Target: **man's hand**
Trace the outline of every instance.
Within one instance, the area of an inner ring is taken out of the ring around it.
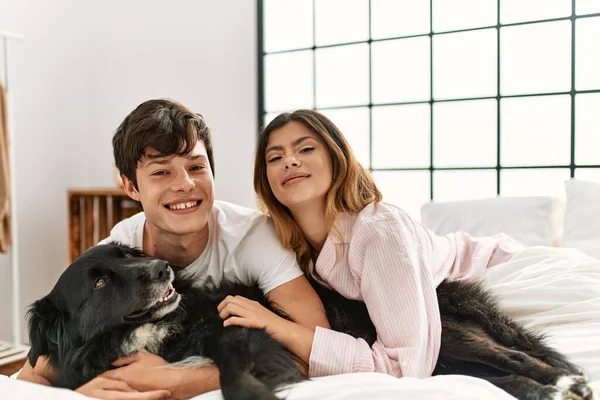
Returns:
[[[167,362],[159,356],[150,353],[142,352],[138,352],[128,356],[119,359],[112,364],[117,368],[103,373],[98,376],[114,380],[125,382],[132,388],[139,391],[147,391],[167,389],[176,385],[175,378],[170,376]]]
[[[28,359],[25,363],[21,371],[17,377],[18,380],[22,380],[40,384],[48,386],[52,386],[56,381],[56,373],[48,361],[47,357],[41,356],[37,359],[35,367],[32,367]]]
[[[159,400],[168,399],[171,397],[171,393],[166,390],[156,390],[143,392],[139,392],[131,387],[125,382],[111,379],[99,376],[77,389],[76,392],[91,397],[106,400]]]
[[[187,369],[180,369],[169,367],[167,362],[159,356],[144,352],[138,352],[130,356],[119,359],[112,364],[118,368],[102,373],[99,377],[125,382],[130,388],[142,392],[151,392],[159,390],[169,390],[172,399],[187,399],[219,388],[219,370],[213,365]]]

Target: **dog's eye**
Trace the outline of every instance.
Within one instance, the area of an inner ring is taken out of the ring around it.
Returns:
[[[107,279],[103,278],[100,278],[95,282],[94,289],[99,289],[103,287],[107,284]]]
[[[130,253],[125,253],[125,257],[128,258],[133,258],[134,256]]]

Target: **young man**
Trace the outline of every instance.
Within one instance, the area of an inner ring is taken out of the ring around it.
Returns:
[[[130,197],[141,204],[143,212],[117,224],[102,243],[114,240],[142,249],[152,256],[167,260],[173,266],[203,284],[216,286],[223,280],[234,280],[249,284],[257,283],[270,300],[277,303],[298,323],[314,330],[317,325],[329,327],[322,304],[297,265],[294,253],[281,248],[269,219],[255,211],[227,203],[214,200],[214,163],[210,132],[203,118],[172,100],[150,100],[140,105],[125,118],[113,137],[113,148],[116,165],[121,173],[124,189]],[[173,398],[187,398],[219,387],[217,367],[205,367],[188,370],[155,367],[167,365],[164,360],[155,355],[139,353],[115,363],[118,368],[107,372],[78,390],[93,397],[112,399],[151,399],[164,397],[167,389]],[[45,359],[41,361],[34,371],[27,363],[18,378],[38,382],[51,381],[51,374],[45,371]]]

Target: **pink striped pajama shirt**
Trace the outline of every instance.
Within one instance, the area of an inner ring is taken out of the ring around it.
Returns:
[[[365,341],[333,330],[317,327],[314,338],[309,361],[309,376],[313,377],[353,372],[376,371],[396,376],[427,377],[431,375],[438,357],[441,337],[441,324],[435,288],[445,279],[458,279],[481,278],[486,268],[507,260],[523,246],[506,235],[481,238],[474,238],[461,232],[440,237],[411,218],[402,210],[386,203],[371,203],[356,215],[343,214],[335,221],[341,235],[329,234],[314,267],[319,277],[335,290],[348,298],[364,300],[377,331],[377,340],[371,348]]]

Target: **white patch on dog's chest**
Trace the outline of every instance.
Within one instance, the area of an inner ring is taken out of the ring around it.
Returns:
[[[122,344],[121,351],[125,354],[130,354],[139,351],[144,351],[156,354],[160,349],[162,342],[169,333],[169,327],[164,324],[158,325],[150,323],[147,323],[134,330],[129,338]]]

